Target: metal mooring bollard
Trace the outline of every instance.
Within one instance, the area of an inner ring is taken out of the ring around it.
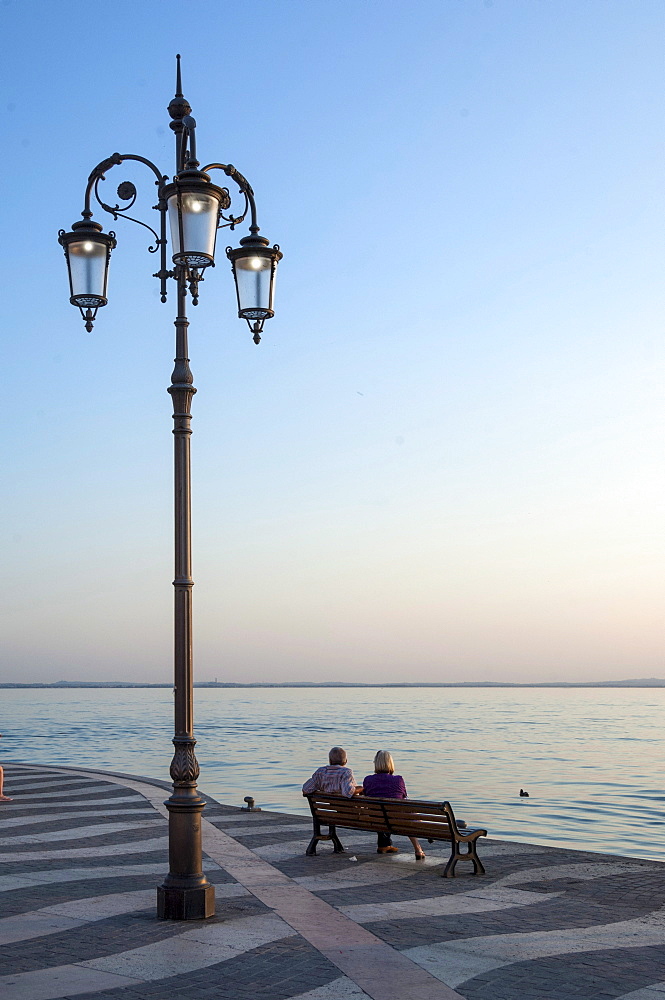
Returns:
[[[250,796],[244,796],[244,802],[248,804],[240,809],[244,811],[261,811],[261,807],[256,807],[254,798]]]

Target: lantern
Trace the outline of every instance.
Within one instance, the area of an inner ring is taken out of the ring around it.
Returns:
[[[87,219],[73,224],[71,232],[59,231],[59,242],[63,246],[68,268],[70,287],[70,302],[78,307],[85,322],[87,331],[91,333],[98,308],[107,304],[107,289],[108,269],[111,252],[117,244],[114,233],[104,233],[100,224]]]
[[[236,248],[227,247],[226,253],[231,263],[236,286],[239,317],[245,319],[253,332],[255,342],[259,343],[264,321],[274,316],[273,302],[276,267],[283,255],[277,245],[270,247],[268,240],[254,233],[240,240],[240,246]]]
[[[201,270],[210,265],[214,265],[215,242],[220,212],[230,205],[229,192],[212,184],[207,174],[201,171],[187,170],[177,175],[172,184],[167,185],[164,191],[168,206],[172,245],[172,258],[174,263]]]

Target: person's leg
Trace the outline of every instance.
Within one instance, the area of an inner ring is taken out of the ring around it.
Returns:
[[[409,837],[415,852],[415,856],[417,860],[425,859],[425,854],[417,838],[413,837]]]
[[[0,801],[12,801],[11,797],[6,796],[3,794],[4,774],[2,766],[0,766]]]
[[[391,836],[389,833],[377,833],[377,853],[397,853],[399,849],[392,845]]]

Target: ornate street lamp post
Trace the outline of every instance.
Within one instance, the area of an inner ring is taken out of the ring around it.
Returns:
[[[174,791],[166,803],[169,814],[169,873],[158,890],[157,915],[169,919],[199,919],[214,915],[214,889],[202,872],[201,815],[205,803],[197,791],[198,766],[193,727],[192,603],[190,469],[191,403],[195,390],[188,357],[186,308],[188,293],[197,305],[199,284],[206,268],[214,266],[217,229],[234,228],[250,216],[249,235],[240,240],[239,248],[226,248],[236,283],[239,316],[247,321],[255,342],[259,343],[265,319],[272,318],[275,270],[282,253],[259,234],[253,190],[245,178],[231,164],[211,163],[201,169],[196,156],[195,120],[191,116],[191,107],[182,95],[180,59],[177,55],[177,93],[168,108],[176,143],[176,173],[171,182],[150,160],[136,155],[115,153],[97,165],[89,176],[82,218],[69,232],[58,233],[68,265],[71,303],[78,307],[90,333],[99,308],[107,304],[107,276],[111,253],[116,245],[115,232],[104,233],[100,224],[92,220],[91,197],[115,219],[126,218],[147,227],[155,237],[150,252],[160,252],[161,268],[155,275],[161,282],[161,302],[167,301],[167,280],[174,279],[177,288],[176,355],[170,388],[174,411],[175,557],[174,669],[175,673],[175,751],[170,769]],[[99,185],[111,168],[127,161],[138,161],[154,172],[158,195],[159,231],[127,215],[138,195],[132,182],[122,182],[116,191],[122,205],[106,205],[100,196]],[[208,172],[219,169],[236,183],[243,200],[240,215],[230,214],[231,197],[227,188],[213,184]],[[167,267],[167,214],[170,225],[172,268]]]

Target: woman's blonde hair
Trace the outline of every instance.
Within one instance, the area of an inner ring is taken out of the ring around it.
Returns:
[[[375,773],[394,773],[394,764],[392,756],[388,751],[381,750],[376,753],[374,760]]]

